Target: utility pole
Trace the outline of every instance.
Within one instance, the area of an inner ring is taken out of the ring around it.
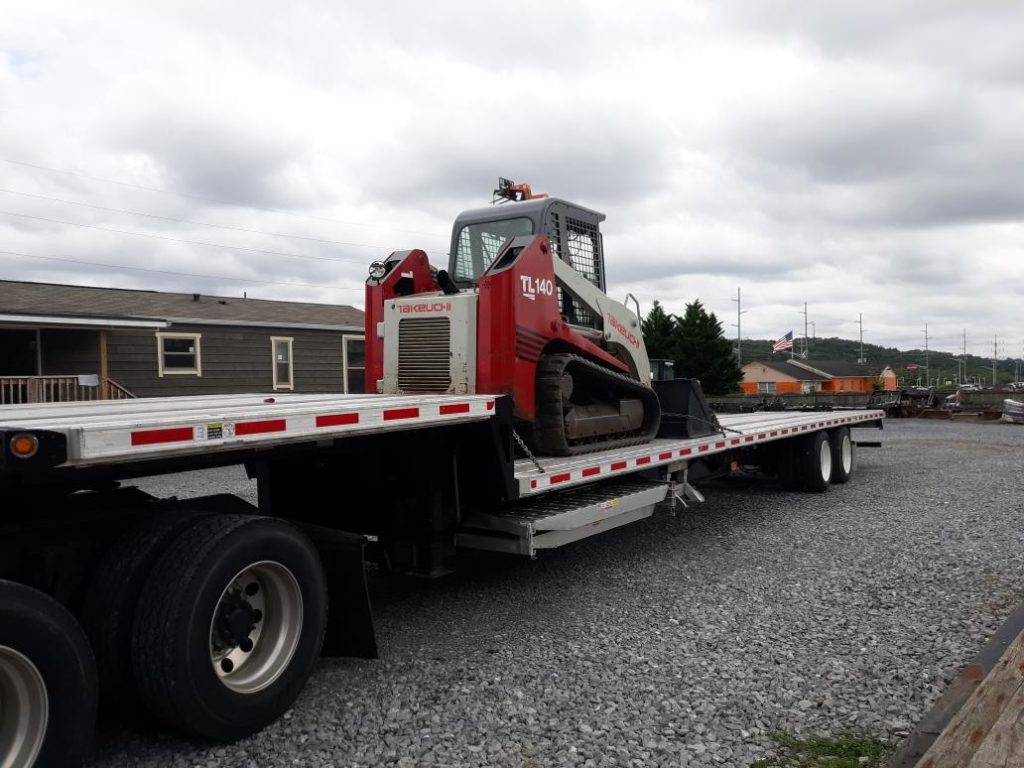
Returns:
[[[741,315],[746,313],[746,310],[741,310],[741,289],[737,288],[737,298],[731,300],[737,303],[737,322],[735,325],[737,329],[737,342],[736,346],[737,362],[740,367],[742,367],[741,337]]]
[[[996,386],[998,347],[998,336],[994,335],[993,345],[992,368],[992,385]]]
[[[925,352],[926,386],[930,386],[929,352],[929,346],[928,325],[926,322],[924,327],[925,345]]]
[[[804,327],[803,350],[802,357],[805,361],[808,357],[808,322],[807,303],[804,301]]]
[[[864,356],[863,345],[863,317],[862,313],[859,313],[859,318],[858,322],[859,326],[859,352],[858,363],[863,364],[867,362]]]
[[[967,340],[966,327],[963,330],[963,345],[961,358],[961,362],[963,370],[962,379],[961,377],[960,383],[966,383],[967,377]]]

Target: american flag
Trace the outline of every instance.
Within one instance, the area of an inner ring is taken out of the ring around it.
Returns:
[[[787,349],[791,349],[793,346],[793,332],[791,331],[781,337],[774,343],[772,351],[777,352]]]

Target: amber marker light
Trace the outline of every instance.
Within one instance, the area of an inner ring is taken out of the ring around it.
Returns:
[[[38,450],[39,445],[37,437],[31,434],[24,433],[20,433],[12,436],[9,443],[10,451],[12,455],[19,458],[28,459],[35,455]]]

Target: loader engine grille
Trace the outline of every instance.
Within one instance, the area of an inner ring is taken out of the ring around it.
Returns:
[[[447,392],[451,386],[450,319],[446,317],[431,318],[412,318],[399,320],[398,362],[398,386],[400,390],[411,392]]]

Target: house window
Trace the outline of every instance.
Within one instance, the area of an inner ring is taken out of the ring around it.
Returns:
[[[271,337],[273,381],[273,389],[294,389],[293,374],[293,356],[292,351],[293,339],[289,337]]]
[[[345,394],[354,393],[365,393],[365,361],[364,352],[365,344],[363,336],[347,335],[343,337],[343,360],[344,390]]]
[[[160,377],[179,374],[201,376],[201,334],[167,333],[157,333],[158,355],[158,373]]]
[[[768,382],[758,382],[758,393],[776,394],[776,382],[770,381]]]

